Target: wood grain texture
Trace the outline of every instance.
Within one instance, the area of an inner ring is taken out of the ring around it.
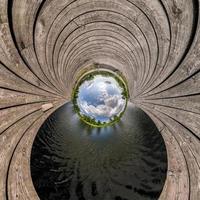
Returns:
[[[199,0],[90,0],[8,0],[0,0],[0,200],[25,200],[29,199],[34,200],[39,199],[33,186],[30,174],[30,156],[32,143],[39,128],[47,117],[60,106],[69,101],[74,83],[81,71],[91,64],[98,63],[110,65],[121,72],[127,79],[130,95],[130,101],[145,111],[153,120],[161,132],[166,144],[168,155],[168,172],[166,182],[160,200],[199,200],[200,196],[200,69]],[[51,105],[48,110],[43,109],[46,105]]]

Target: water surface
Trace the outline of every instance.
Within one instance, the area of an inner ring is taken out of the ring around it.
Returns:
[[[158,199],[163,188],[166,176],[167,164],[167,156],[165,146],[162,138],[154,123],[143,111],[129,103],[126,111],[120,121],[112,126],[97,128],[91,127],[80,120],[78,115],[74,112],[72,103],[68,103],[57,110],[47,119],[40,129],[34,142],[31,157],[31,172],[34,186],[41,200],[149,200]]]

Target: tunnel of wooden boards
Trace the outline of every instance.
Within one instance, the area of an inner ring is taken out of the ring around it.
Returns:
[[[198,200],[200,196],[200,69],[199,0],[43,0],[0,0],[0,199],[27,200],[34,200],[39,199],[32,183],[30,171],[30,156],[32,144],[39,128],[48,116],[65,103],[70,100],[72,89],[78,76],[90,65],[94,63],[100,63],[113,66],[123,74],[127,80],[130,94],[130,101],[143,110],[150,116],[157,126],[165,141],[168,157],[168,165],[167,178],[160,199],[167,200]]]

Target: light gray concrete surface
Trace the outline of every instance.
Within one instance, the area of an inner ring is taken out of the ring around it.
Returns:
[[[70,100],[71,92],[76,79],[82,70],[86,70],[88,65],[95,63],[100,63],[110,65],[121,72],[127,79],[130,92],[130,100],[147,113],[153,120],[159,128],[167,146],[168,158],[168,176],[160,200],[200,200],[200,67],[199,0],[51,0],[41,1],[29,0],[0,0],[0,200],[32,200],[39,199],[33,186],[30,174],[30,156],[32,143],[39,128],[46,118],[57,108]],[[43,112],[46,105],[51,105]]]

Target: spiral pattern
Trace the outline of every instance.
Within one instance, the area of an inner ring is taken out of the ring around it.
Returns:
[[[78,76],[93,63],[100,63],[111,66],[116,70],[121,72],[127,80],[130,94],[130,101],[145,111],[152,119],[159,129],[165,141],[168,154],[168,170],[167,179],[160,199],[171,200],[177,199],[184,200],[198,200],[200,196],[200,89],[200,76],[199,57],[200,53],[199,30],[199,0],[85,0],[0,0],[0,128],[0,199],[17,199],[34,200],[39,198],[33,186],[30,173],[30,156],[32,144],[39,128],[48,116],[59,107],[70,100],[71,93]]]

